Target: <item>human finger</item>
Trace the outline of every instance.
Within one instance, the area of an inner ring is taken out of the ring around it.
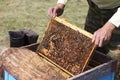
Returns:
[[[101,48],[104,43],[104,39],[105,38],[101,37],[98,44],[99,48],[100,46]]]
[[[53,11],[52,16],[54,19],[57,15],[57,8],[54,8]]]
[[[96,31],[93,35],[92,42],[96,45],[94,46],[99,46],[100,38],[97,32]]]
[[[94,43],[95,42],[96,34],[97,33],[94,33],[92,39],[92,43]]]
[[[52,19],[53,16],[53,12],[54,8],[49,8],[48,11],[48,17],[49,15]]]
[[[96,46],[99,46],[100,39],[98,38],[100,37],[96,37],[94,42]]]

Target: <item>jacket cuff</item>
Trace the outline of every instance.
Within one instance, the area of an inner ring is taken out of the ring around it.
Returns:
[[[65,5],[67,2],[67,0],[58,0],[57,3],[57,4],[60,3]]]
[[[109,20],[109,22],[113,24],[117,27],[119,27],[120,25],[120,9],[119,7],[117,11]]]

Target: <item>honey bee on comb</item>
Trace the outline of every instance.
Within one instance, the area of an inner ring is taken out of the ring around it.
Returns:
[[[72,75],[75,75],[80,73],[83,72],[87,65],[92,55],[92,53],[95,48],[94,44],[91,42],[92,34],[89,33],[84,30],[81,29],[57,17],[54,19],[52,19],[48,26],[44,36],[38,48],[38,52],[39,52],[41,56],[41,52],[43,57],[44,56],[48,58],[52,63],[54,63],[58,66]]]

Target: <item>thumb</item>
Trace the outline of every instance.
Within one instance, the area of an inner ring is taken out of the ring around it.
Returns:
[[[97,33],[94,33],[92,39],[92,43],[94,43],[95,42],[96,34]]]
[[[53,17],[54,19],[57,15],[57,8],[54,8],[53,11]]]

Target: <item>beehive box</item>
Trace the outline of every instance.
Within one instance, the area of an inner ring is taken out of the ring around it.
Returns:
[[[13,79],[26,80],[64,80],[68,79],[73,80],[88,80],[88,78],[91,77],[89,80],[99,80],[97,79],[103,75],[99,75],[104,72],[104,74],[106,74],[110,72],[114,72],[114,69],[111,68],[113,64],[115,61],[110,58],[104,57],[106,56],[99,54],[97,51],[97,55],[93,56],[92,60],[90,59],[92,55],[92,53],[95,47],[91,42],[91,40],[92,34],[89,33],[81,29],[80,29],[73,25],[65,21],[58,18],[54,18],[56,19],[52,20],[47,29],[44,37],[40,44],[31,45],[26,47],[27,48],[31,49],[30,50],[22,49],[10,49],[8,50],[9,52],[6,51],[2,58],[3,62],[3,66],[5,69],[6,70],[16,78]],[[95,69],[96,65],[97,66],[102,69],[101,70],[100,73],[98,67]],[[93,73],[93,72],[99,74],[95,77]],[[94,70],[89,72],[93,67],[94,69]],[[37,57],[39,56],[35,53],[38,53],[41,56]],[[101,60],[101,61],[99,60],[104,58],[106,58],[107,59]],[[89,71],[84,73],[83,74],[83,71]],[[109,62],[110,63],[106,64],[103,63]],[[104,64],[102,67],[98,66],[101,65]],[[99,56],[103,57],[103,58],[99,58]],[[92,71],[92,75],[90,76],[89,73],[90,75]],[[29,51],[32,50],[36,52]],[[109,70],[107,71],[102,71],[104,70]],[[8,80],[7,77],[6,80]],[[79,73],[81,73],[82,71],[82,74]],[[85,74],[86,76],[83,75]],[[37,48],[37,52],[36,51]]]
[[[95,50],[94,53],[94,54],[91,59],[85,70],[86,71],[84,71],[81,73],[72,77],[67,78],[67,80],[114,80],[116,68],[117,66],[117,61],[114,59],[106,55],[105,54]],[[27,48],[33,51],[36,51],[37,47],[38,47],[39,43],[35,43],[37,44],[30,45],[25,48]],[[62,79],[57,79],[60,80]]]
[[[92,80],[114,80],[114,78],[116,67],[116,60],[112,59],[112,58],[105,55],[104,54],[97,51],[94,51],[94,54],[91,60],[90,61],[90,62],[87,67],[85,71],[79,74],[72,77],[67,78],[67,80],[89,80],[87,79]],[[5,75],[5,76],[4,80],[19,80],[17,79],[19,78],[14,75],[10,73],[11,72],[6,69],[5,70],[7,71],[4,71]],[[38,48],[39,43],[36,43],[25,47],[34,52],[36,52],[37,46]],[[37,79],[33,79],[31,80],[35,80]],[[59,79],[57,80],[61,80],[63,79]]]

